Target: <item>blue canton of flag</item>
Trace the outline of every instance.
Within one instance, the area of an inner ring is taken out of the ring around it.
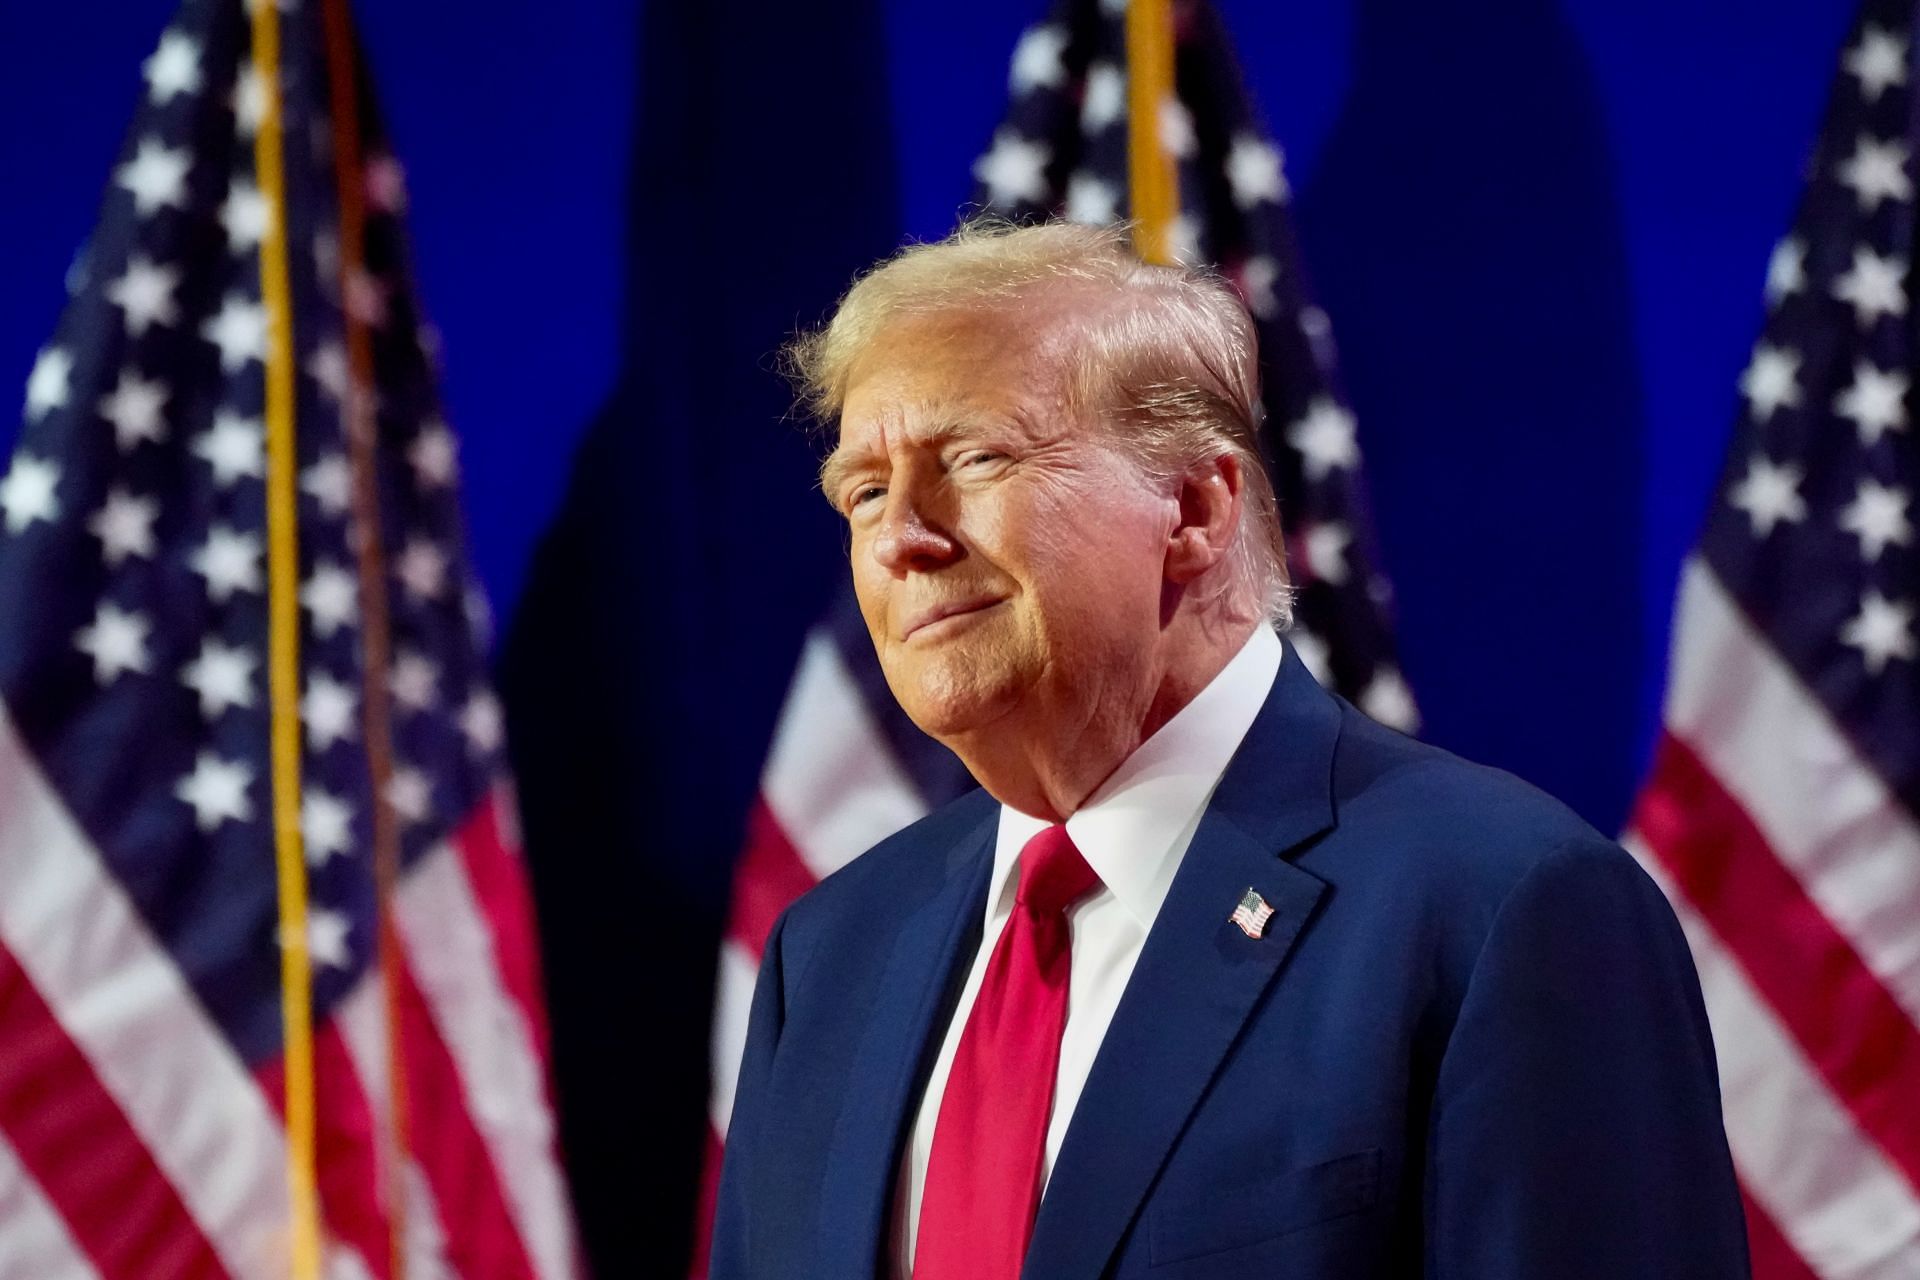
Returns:
[[[48,1262],[36,1275],[288,1275],[288,1069],[281,949],[294,929],[310,954],[317,1180],[329,1275],[574,1275],[572,1229],[554,1148],[531,917],[505,782],[501,714],[484,674],[485,608],[465,551],[454,438],[438,413],[429,333],[413,300],[402,225],[405,180],[384,143],[341,0],[281,0],[278,68],[262,74],[241,0],[188,0],[144,66],[145,90],[54,336],[32,364],[18,446],[0,492],[0,1039],[51,1046],[28,1065],[0,1071],[0,1194]],[[283,242],[295,380],[297,654],[296,705],[272,705],[267,401],[270,325],[262,249]],[[297,818],[308,898],[304,919],[289,919],[276,880],[275,801]],[[279,715],[299,717],[298,808],[274,794],[269,733]],[[263,129],[281,139],[278,169],[256,165]]]

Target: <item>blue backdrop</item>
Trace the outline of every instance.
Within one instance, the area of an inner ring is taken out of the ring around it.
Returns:
[[[768,356],[794,323],[815,319],[854,269],[901,239],[946,231],[1005,98],[1005,57],[1040,0],[978,0],[962,8],[883,0],[813,6],[483,0],[463,7],[365,4],[359,16],[392,134],[410,173],[420,290],[445,339],[448,414],[464,438],[468,507],[480,572],[507,627],[502,666],[549,951],[566,1140],[591,1250],[609,1271],[678,1250],[699,1131],[709,958],[743,806],[803,627],[843,568],[833,518],[809,491],[812,446],[790,421]],[[1287,153],[1306,258],[1342,350],[1399,610],[1405,665],[1434,741],[1536,780],[1605,829],[1617,829],[1652,741],[1676,570],[1711,490],[1760,306],[1767,251],[1787,226],[1849,15],[1835,0],[1487,0],[1438,6],[1414,0],[1220,1],[1258,98]],[[0,1],[0,384],[20,387],[59,310],[66,266],[89,224],[170,0],[116,0],[112,7]]]

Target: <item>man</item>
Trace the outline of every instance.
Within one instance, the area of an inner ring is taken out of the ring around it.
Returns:
[[[825,495],[847,519],[855,590],[890,687],[917,724],[958,753],[983,788],[882,843],[793,905],[767,941],[731,1125],[711,1260],[715,1278],[1089,1280],[1099,1277],[1735,1277],[1747,1274],[1742,1215],[1721,1122],[1710,1036],[1685,943],[1660,894],[1623,852],[1538,791],[1380,728],[1319,687],[1274,632],[1288,611],[1278,516],[1257,453],[1257,374],[1251,324],[1225,287],[1193,272],[1139,264],[1116,232],[1056,224],[1019,230],[977,226],[895,257],[855,284],[826,328],[795,346],[800,381],[839,438],[821,473]]]

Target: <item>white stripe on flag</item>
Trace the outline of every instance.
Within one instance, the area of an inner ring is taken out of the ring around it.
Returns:
[[[807,640],[771,746],[761,789],[771,812],[817,880],[824,878],[882,839],[922,817],[927,808],[893,756],[828,634],[816,629]]]
[[[501,980],[491,937],[456,850],[444,841],[408,870],[396,894],[395,917],[410,966],[461,1079],[469,1111],[489,1151],[519,1235],[538,1274],[546,1280],[560,1280],[573,1274],[574,1249],[569,1204],[558,1170],[554,1123],[531,1030]]]
[[[0,899],[0,934],[171,1183],[228,1270],[235,1276],[271,1275],[284,1266],[288,1203],[284,1138],[277,1117],[224,1036],[210,1023],[195,996],[19,740],[4,707],[0,706]]]
[[[4,1138],[0,1136],[0,1280],[99,1280],[98,1272],[71,1236],[64,1222]]]
[[[1920,1021],[1920,830],[1874,770],[1861,759],[1824,709],[1751,626],[1709,567],[1695,557],[1684,568],[1675,625],[1676,642],[1666,712],[1668,730],[1693,750],[1757,825],[1778,857],[1910,1017]]]
[[[336,1009],[335,1018],[351,1061],[365,1093],[375,1122],[382,1134],[391,1133],[391,1097],[388,1047],[388,1029],[382,973],[376,968],[368,971]],[[404,1161],[406,1275],[433,1277],[451,1274],[441,1211],[417,1162],[408,1156]],[[394,1177],[392,1168],[383,1163],[381,1177]],[[383,1161],[400,1153],[383,1151]]]
[[[713,1080],[710,1095],[710,1120],[716,1134],[725,1142],[735,1097],[758,969],[754,957],[741,945],[728,938],[721,946],[710,1048]]]
[[[1656,855],[1632,832],[1622,842],[1669,897],[1691,946],[1710,1017],[1718,1061],[1728,1138],[1742,1181],[1809,1265],[1826,1280],[1920,1280],[1920,1199],[1822,1082],[1736,961],[1674,885]]]

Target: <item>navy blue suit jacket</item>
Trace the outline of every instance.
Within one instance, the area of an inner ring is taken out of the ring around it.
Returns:
[[[1038,1210],[1025,1280],[1093,1280],[1097,1277],[1444,1277],[1462,1280],[1717,1280],[1748,1275],[1742,1211],[1721,1120],[1713,1051],[1688,947],[1659,891],[1622,850],[1530,786],[1384,730],[1318,687],[1293,653],[1204,813],[1091,1070]],[[867,1280],[885,1275],[898,1167],[917,1104],[981,931],[999,807],[976,791],[884,842],[806,895],[783,916],[766,946],[728,1139],[712,1251],[713,1280]],[[1263,938],[1249,938],[1227,918],[1248,886],[1276,909]]]

